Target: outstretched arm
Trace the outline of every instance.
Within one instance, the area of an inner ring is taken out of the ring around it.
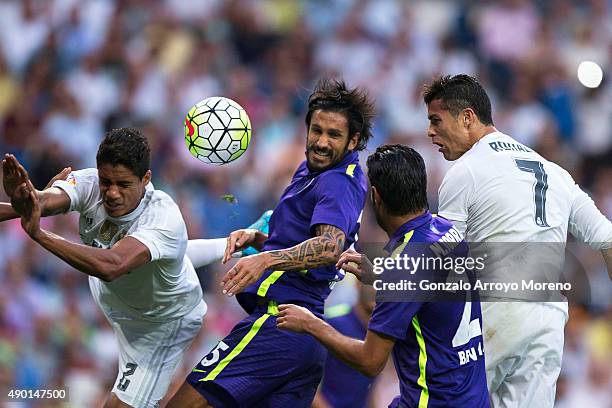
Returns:
[[[341,334],[326,322],[313,315],[308,309],[292,304],[279,305],[279,313],[277,319],[277,326],[282,329],[311,334],[320,342],[336,357],[365,375],[372,377],[378,375],[384,368],[395,342],[392,338],[386,337],[368,329],[365,340],[361,341]]]
[[[608,270],[609,275],[612,280],[612,224],[608,218],[599,211],[591,197],[577,185],[575,185],[569,222],[568,230],[574,237],[587,244],[593,249],[601,251]]]
[[[12,219],[19,218],[19,214],[13,209],[10,203],[0,202],[0,222]]]
[[[270,267],[286,270],[298,270],[312,268],[332,264],[338,261],[340,255],[344,247],[345,235],[339,228],[329,225],[320,224],[315,227],[316,237],[305,241],[293,247],[287,249],[270,251],[268,252]]]
[[[189,240],[187,246],[186,254],[196,269],[222,260],[226,246],[227,238],[217,238],[215,239],[199,239]]]
[[[136,268],[150,262],[151,257],[149,249],[142,243],[133,237],[126,237],[117,242],[111,249],[101,249],[71,242],[55,234],[40,228],[41,207],[33,187],[28,180],[27,186],[21,186],[20,189],[28,189],[22,194],[27,196],[21,217],[21,223],[23,228],[33,240],[78,270],[88,275],[97,277],[105,281],[111,281]]]
[[[301,270],[328,265],[333,265],[337,262],[344,247],[345,235],[343,231],[333,225],[321,224],[315,227],[316,236],[290,248],[265,252],[243,258],[231,269],[227,273],[222,280],[223,292],[230,296],[240,292],[250,284],[256,282],[267,268],[276,268],[280,270]]]

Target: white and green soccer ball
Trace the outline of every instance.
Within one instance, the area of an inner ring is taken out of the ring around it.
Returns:
[[[249,145],[251,137],[251,123],[246,111],[237,103],[229,98],[221,97],[210,97],[195,104],[188,112],[185,119],[185,143],[190,153],[198,159],[207,164],[220,165],[228,163],[235,160],[244,154]]]

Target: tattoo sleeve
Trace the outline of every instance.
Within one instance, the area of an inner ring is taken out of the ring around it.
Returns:
[[[344,248],[345,238],[344,232],[335,226],[320,224],[315,227],[316,236],[288,249],[270,251],[269,253],[273,260],[273,267],[283,270],[298,270],[319,267],[336,263]]]

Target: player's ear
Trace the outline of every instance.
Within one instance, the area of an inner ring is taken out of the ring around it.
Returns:
[[[465,108],[461,114],[462,116],[463,126],[467,128],[468,127],[477,119],[477,117],[474,111],[470,108]]]
[[[348,150],[352,151],[353,150],[356,148],[359,142],[360,136],[360,132],[356,132],[350,139],[348,144],[347,149]]]
[[[371,199],[374,204],[378,205],[381,203],[381,199],[380,195],[375,186],[371,186]]]
[[[151,170],[147,170],[147,171],[143,177],[142,179],[143,183],[145,186],[150,182],[151,178],[152,175]]]

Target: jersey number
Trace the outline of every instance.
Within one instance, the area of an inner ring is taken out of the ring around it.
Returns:
[[[206,367],[210,366],[214,364],[219,360],[220,356],[220,351],[224,351],[228,349],[229,347],[227,344],[222,341],[219,342],[219,343],[211,353],[207,356],[202,359],[200,363],[202,366]]]
[[[454,336],[452,340],[452,346],[457,347],[462,346],[466,344],[473,338],[481,335],[482,333],[480,324],[480,320],[477,318],[471,321],[471,311],[472,303],[466,300],[463,312],[461,321]]]
[[[117,388],[122,391],[126,391],[126,390],[130,383],[130,380],[126,377],[133,375],[137,367],[137,364],[133,363],[127,363],[126,366],[126,371],[124,371],[122,376],[120,380],[119,381]]]
[[[520,170],[526,172],[534,174],[536,181],[534,189],[535,217],[535,224],[541,227],[548,227],[546,219],[546,210],[545,206],[546,200],[546,193],[548,188],[547,179],[547,175],[541,162],[537,161],[519,159],[515,159],[515,163]]]

